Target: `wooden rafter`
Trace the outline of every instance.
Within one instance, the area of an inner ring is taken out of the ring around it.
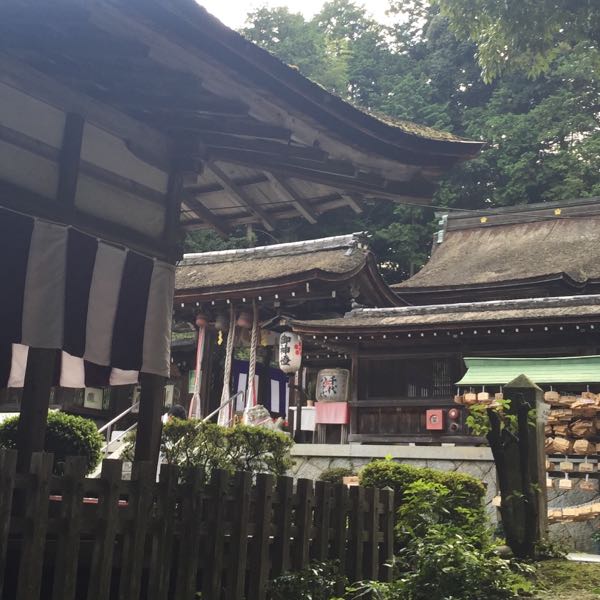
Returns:
[[[227,192],[231,194],[240,204],[246,208],[253,214],[258,217],[268,231],[275,231],[275,221],[261,208],[257,204],[248,194],[246,190],[236,185],[234,181],[219,167],[215,163],[210,163],[207,167],[219,181]]]
[[[188,185],[185,189],[185,193],[192,196],[200,196],[206,194],[223,191],[223,186],[217,182],[210,182],[212,183]],[[269,180],[267,175],[262,173],[246,177],[231,178],[234,183],[239,187],[244,187],[256,185],[270,181]]]
[[[271,184],[276,190],[286,201],[291,203],[306,220],[311,224],[315,224],[317,220],[310,205],[285,179],[274,174],[267,172],[266,174]]]
[[[344,197],[348,205],[356,214],[360,214],[364,212],[364,209],[362,203],[362,199],[360,195],[356,194],[345,194]]]
[[[62,146],[59,161],[59,177],[57,189],[57,200],[64,203],[69,206],[74,207],[81,158],[81,154],[84,126],[85,121],[81,116],[75,113],[70,113],[66,115]]]
[[[337,169],[330,162],[317,164],[312,161],[304,161],[289,159],[282,160],[275,157],[257,154],[251,155],[247,152],[229,150],[224,152],[223,160],[244,166],[263,169],[284,177],[293,177],[306,180],[351,192],[355,192],[370,197],[399,201],[408,200],[415,204],[428,204],[436,187],[434,183],[422,180],[402,181],[383,179],[377,176],[381,181],[378,185],[365,180],[365,174],[346,174]]]
[[[226,220],[221,218],[216,215],[208,208],[204,205],[200,199],[193,197],[187,197],[184,201],[186,205],[190,208],[190,210],[201,218],[203,222],[214,228],[221,237],[226,238],[231,233],[231,229]],[[186,225],[185,221],[182,225]]]

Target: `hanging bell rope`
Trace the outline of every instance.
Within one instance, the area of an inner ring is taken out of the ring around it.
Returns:
[[[233,352],[235,333],[235,311],[233,305],[230,306],[230,312],[229,329],[227,338],[226,351],[224,370],[223,386],[221,400],[221,405],[225,403],[230,397],[230,383]],[[224,426],[228,426],[232,419],[234,408],[230,404],[220,409],[218,420],[218,424]]]
[[[200,418],[201,416],[200,383],[201,385],[201,370],[204,352],[206,327],[204,324],[199,326],[198,336],[196,358],[196,364],[193,394],[189,409],[188,416],[190,418]]]
[[[257,398],[255,382],[256,365],[258,341],[259,341],[259,326],[258,321],[259,319],[258,308],[255,300],[253,300],[253,320],[251,336],[250,349],[249,364],[248,381],[246,399],[246,403],[247,407],[251,407],[257,405]]]

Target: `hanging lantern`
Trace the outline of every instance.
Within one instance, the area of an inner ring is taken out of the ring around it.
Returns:
[[[350,374],[347,369],[323,369],[318,372],[317,378],[316,399],[323,402],[346,402],[348,399],[349,378]]]
[[[279,369],[285,373],[295,373],[300,369],[302,358],[302,342],[301,337],[297,334],[289,332],[285,332],[280,335],[279,344]]]
[[[237,325],[241,328],[245,329],[249,329],[252,327],[253,319],[251,314],[247,312],[243,311],[239,314],[237,321]]]
[[[205,327],[208,323],[208,318],[206,314],[202,313],[197,313],[195,317],[195,323],[197,327]]]

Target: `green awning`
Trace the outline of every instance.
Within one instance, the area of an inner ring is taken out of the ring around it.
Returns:
[[[468,370],[461,380],[456,384],[462,386],[497,385],[504,385],[523,374],[537,384],[558,384],[575,383],[588,384],[600,382],[600,355],[588,356],[549,358],[464,358]]]

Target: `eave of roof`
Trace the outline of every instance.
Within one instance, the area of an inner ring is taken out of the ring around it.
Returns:
[[[167,139],[165,157],[161,157],[160,168],[185,172],[181,221],[183,228],[213,228],[225,237],[236,227],[258,222],[271,232],[279,221],[301,217],[313,224],[325,212],[347,207],[361,213],[363,201],[390,200],[415,204],[428,204],[436,188],[436,180],[456,162],[475,156],[482,145],[424,127],[368,114],[332,94],[216,20],[192,0],[70,0],[29,2],[25,0],[10,0],[0,5],[1,61],[12,61],[17,72],[22,67],[49,80],[122,114]],[[151,140],[130,145],[140,158],[155,158]]]
[[[288,87],[293,90],[293,95],[287,98],[291,101],[295,101],[299,106],[305,98],[312,103],[315,114],[326,126],[331,126],[331,117],[343,118],[347,126],[353,124],[361,132],[373,135],[383,141],[394,143],[406,143],[427,144],[431,151],[451,156],[472,157],[479,152],[484,143],[460,138],[447,132],[442,132],[429,127],[385,117],[376,116],[354,106],[304,76],[297,70],[226,26],[192,0],[180,0],[169,4],[176,12],[180,11],[191,19],[196,27],[210,27],[217,35],[217,39],[212,39],[212,46],[215,53],[220,49],[227,49],[236,55],[226,57],[220,53],[220,59],[241,60],[257,74],[260,70],[260,79],[279,88]]]
[[[583,289],[586,284],[600,279],[600,199],[593,198],[568,202],[532,205],[494,211],[476,211],[448,217],[445,229],[440,235],[441,241],[435,242],[431,259],[414,277],[391,287],[401,296],[405,294],[407,299],[422,294],[444,293],[444,291],[498,289],[562,281],[567,289]]]
[[[347,235],[244,249],[238,249],[185,255],[177,268],[175,298],[179,300],[209,301],[225,297],[250,297],[289,289],[315,281],[334,284],[350,284],[355,280],[366,294],[373,297],[379,305],[396,306],[401,302],[381,278],[374,256],[368,249],[366,234],[360,232]]]
[[[449,304],[445,305],[410,306],[385,309],[359,309],[349,312],[342,318],[313,321],[292,321],[294,331],[302,333],[316,333],[351,332],[362,333],[418,330],[436,328],[452,328],[483,324],[553,322],[566,322],[586,320],[600,320],[600,295],[557,297]]]

